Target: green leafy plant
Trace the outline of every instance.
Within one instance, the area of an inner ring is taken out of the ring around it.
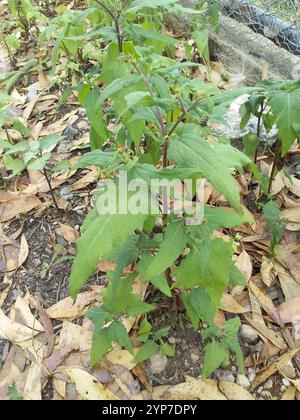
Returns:
[[[50,170],[47,165],[51,157],[51,151],[55,145],[57,145],[64,137],[60,135],[52,135],[46,136],[38,140],[34,140],[34,137],[30,130],[24,125],[20,119],[14,118],[13,121],[13,127],[23,135],[29,139],[20,141],[18,143],[14,144],[6,140],[0,140],[0,147],[5,150],[3,157],[4,167],[11,172],[10,177],[21,174],[24,169],[39,171],[44,175],[50,190],[54,205],[58,208],[55,196],[52,188],[51,181]],[[8,140],[11,140],[9,136]]]
[[[284,158],[295,141],[299,138],[300,130],[299,120],[300,110],[300,85],[298,81],[289,81],[271,82],[267,81],[258,86],[259,90],[251,95],[248,100],[241,108],[242,122],[242,127],[245,127],[252,115],[256,115],[258,119],[257,140],[257,145],[260,137],[262,122],[268,133],[276,124],[278,131],[278,137],[276,143],[272,169],[267,192],[271,192],[272,185],[277,169],[281,169],[280,164],[280,158]],[[255,159],[255,163],[257,159],[257,150],[256,148]],[[249,140],[246,145],[249,150]],[[254,139],[252,138],[252,145]]]
[[[196,331],[203,322],[208,325],[207,334],[202,337],[206,343],[204,375],[209,376],[215,368],[227,361],[230,351],[234,353],[241,371],[243,363],[237,337],[240,320],[228,321],[221,328],[215,327],[214,318],[223,293],[231,284],[244,284],[244,278],[233,263],[234,244],[214,237],[213,230],[220,228],[229,228],[252,220],[243,215],[234,174],[252,163],[248,157],[224,142],[211,142],[207,139],[212,134],[206,123],[216,108],[230,102],[231,97],[222,93],[212,84],[191,78],[191,70],[200,64],[193,62],[178,63],[172,56],[177,40],[163,33],[163,11],[203,14],[203,9],[196,11],[182,8],[177,1],[145,1],[116,2],[115,9],[106,10],[108,2],[97,2],[114,26],[115,37],[104,47],[100,76],[95,84],[86,82],[78,87],[78,99],[85,108],[91,125],[90,142],[93,151],[83,158],[86,164],[97,164],[102,171],[112,167],[108,177],[117,182],[119,171],[125,172],[129,180],[140,178],[147,184],[147,190],[139,193],[148,197],[152,180],[176,180],[206,178],[224,195],[233,208],[229,210],[205,206],[203,223],[194,225],[187,224],[185,216],[166,212],[164,206],[157,205],[155,214],[146,211],[136,214],[121,211],[136,197],[129,194],[126,200],[117,200],[115,212],[102,213],[104,202],[115,199],[107,187],[98,192],[95,207],[84,222],[70,279],[70,293],[75,298],[102,259],[115,262],[116,268],[109,276],[109,284],[102,295],[103,305],[90,311],[87,315],[95,325],[91,364],[95,363],[104,356],[115,342],[127,350],[140,362],[159,350],[171,356],[173,351],[162,338],[168,330],[154,332],[146,319],[142,322],[138,340],[144,345],[136,352],[122,321],[132,316],[143,316],[155,309],[154,305],[146,303],[133,291],[136,280],[149,283],[170,300],[175,290],[181,294],[184,305]],[[204,43],[200,33],[194,32],[195,44],[201,55],[206,51],[208,38]],[[130,264],[133,272],[128,276],[124,275],[124,270]],[[164,187],[160,195],[162,203],[166,204]],[[98,86],[99,82],[105,86],[101,90]],[[216,356],[213,363],[210,354]]]
[[[268,224],[268,228],[270,229],[272,235],[271,248],[271,253],[273,256],[276,255],[276,248],[279,244],[283,233],[285,228],[285,220],[281,218],[281,213],[280,209],[278,205],[274,200],[269,200],[263,207],[263,211],[264,215],[267,220]]]

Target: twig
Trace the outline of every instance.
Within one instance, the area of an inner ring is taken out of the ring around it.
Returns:
[[[52,199],[55,206],[58,211],[59,209],[54,193],[51,183],[51,181],[48,175],[46,168],[44,168],[42,172],[45,177],[46,180],[49,187]]]
[[[108,6],[106,6],[103,2],[99,0],[95,0],[104,11],[113,19],[115,26],[118,41],[118,45],[119,53],[122,53],[123,51],[123,37],[121,31],[119,22],[120,14],[116,15],[110,10]]]

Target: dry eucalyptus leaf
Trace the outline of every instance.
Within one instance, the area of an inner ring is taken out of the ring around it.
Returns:
[[[170,400],[227,400],[224,394],[219,390],[217,382],[212,380],[197,380],[193,380],[195,381],[182,383],[169,388],[163,395],[163,399]]]
[[[262,279],[266,286],[271,287],[275,281],[276,279],[276,274],[273,263],[270,259],[264,256],[263,256],[262,260],[261,269],[261,273]]]
[[[279,305],[277,309],[283,322],[288,323],[295,322],[296,318],[300,323],[300,295],[299,297],[289,300],[280,305]]]
[[[0,258],[1,256],[0,265],[0,273],[15,271],[18,268],[24,263],[27,258],[29,251],[26,239],[24,235],[22,235],[20,243],[5,236],[0,236]]]
[[[26,213],[41,205],[41,201],[36,197],[32,195],[21,194],[17,193],[4,193],[0,191],[0,222],[8,221],[14,218],[18,215]]]
[[[255,378],[252,384],[251,389],[253,390],[257,388],[260,384],[265,382],[273,375],[289,362],[299,351],[299,349],[296,349],[291,351],[284,354],[280,357],[274,362],[271,363],[265,368],[261,371],[259,373]]]
[[[79,232],[70,226],[65,224],[59,223],[61,232],[65,240],[70,243],[75,243],[79,237]]]
[[[69,376],[71,380],[75,385],[77,391],[81,397],[85,400],[118,400],[118,398],[111,392],[107,389],[93,377],[93,376],[81,369],[75,368],[67,369],[63,372]]]
[[[225,381],[220,381],[218,385],[219,385],[219,390],[226,396],[228,400],[255,400],[255,399],[247,390],[240,386],[234,383]]]

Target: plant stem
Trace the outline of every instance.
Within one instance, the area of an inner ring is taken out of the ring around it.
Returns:
[[[118,42],[118,47],[120,55],[123,51],[123,37],[121,32],[120,25],[119,21],[120,15],[116,15],[110,10],[108,6],[106,6],[103,2],[99,0],[95,0],[104,11],[113,19],[115,26]]]
[[[258,117],[257,134],[258,141],[260,140],[261,128],[261,124],[263,113],[265,109],[264,107],[264,103],[262,103],[261,106],[261,111]],[[259,143],[256,149],[255,154],[254,163],[257,164],[258,157]]]
[[[182,112],[178,119],[171,129],[168,134],[168,138],[173,134],[179,125],[184,119],[188,113],[192,111],[198,105],[201,100],[202,99],[198,99],[186,110],[183,108]]]
[[[271,192],[272,186],[275,176],[275,174],[279,157],[280,157],[281,147],[281,143],[279,139],[278,138],[276,145],[275,153],[273,161],[272,171],[271,172],[269,185],[268,190],[269,195]]]
[[[50,179],[46,168],[45,167],[42,171],[43,175],[44,175],[50,190],[51,196],[54,204],[57,210],[59,210],[59,209],[53,189],[51,184],[51,180]]]

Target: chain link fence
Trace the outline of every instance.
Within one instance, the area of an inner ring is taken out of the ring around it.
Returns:
[[[227,16],[234,19],[239,22],[243,23],[257,33],[262,35],[270,40],[280,47],[285,49],[295,55],[300,55],[300,0],[220,0],[222,13]]]

